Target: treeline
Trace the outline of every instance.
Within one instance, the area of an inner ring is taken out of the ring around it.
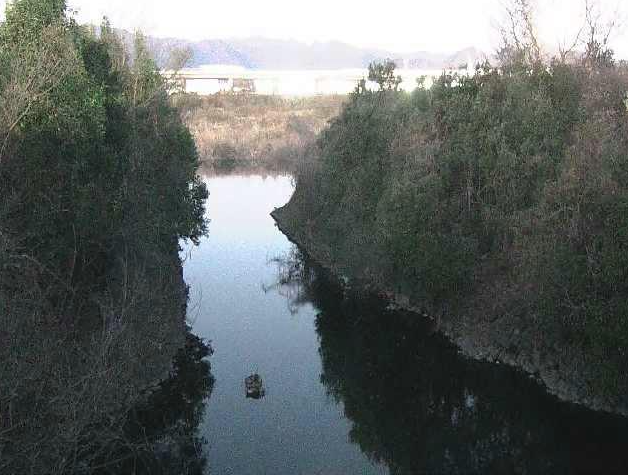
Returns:
[[[521,326],[534,327],[540,336],[546,331],[583,346],[584,352],[605,362],[598,374],[609,391],[620,393],[628,336],[628,68],[615,60],[603,43],[591,39],[582,58],[571,55],[548,62],[524,46],[503,48],[498,65],[480,64],[472,76],[443,74],[430,89],[420,86],[411,94],[396,91],[394,73],[381,78],[380,91],[370,91],[361,83],[339,116],[319,138],[320,159],[310,161],[298,175],[296,195],[279,217],[292,222],[302,238],[323,245],[333,262],[343,263],[355,273],[377,282],[380,287],[410,296],[414,304],[429,307],[433,314],[473,313],[479,320],[494,321],[507,314],[520,318]]]
[[[194,141],[169,99],[167,88],[139,34],[130,53],[105,20],[98,32],[77,24],[67,12],[65,0],[16,0],[7,4],[6,18],[0,27],[0,362],[0,473],[84,473],[113,471],[116,463],[106,455],[131,448],[122,431],[129,408],[141,399],[143,390],[166,377],[177,349],[184,345],[187,290],[183,282],[178,250],[179,239],[197,240],[205,233],[204,210],[205,188],[196,175],[198,160]]]

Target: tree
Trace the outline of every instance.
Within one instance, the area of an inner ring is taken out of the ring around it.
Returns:
[[[8,7],[6,20],[0,24],[0,275],[0,409],[0,473],[91,473],[90,468],[105,465],[127,440],[123,430],[131,405],[137,401],[146,385],[152,385],[167,372],[178,344],[183,344],[186,294],[178,251],[179,239],[197,240],[205,231],[203,207],[207,191],[196,174],[198,162],[194,141],[170,101],[165,85],[140,36],[132,57],[106,20],[98,37],[95,30],[77,25],[65,10],[64,0],[13,0]]]
[[[515,64],[519,63],[528,64],[539,64],[542,60],[542,53],[538,38],[535,19],[535,15],[534,0],[510,0],[504,5],[505,13],[505,18],[501,27],[499,28],[502,39],[502,45],[498,52],[498,56],[502,64]]]
[[[368,78],[369,80],[378,84],[380,91],[391,90],[397,91],[400,84],[401,84],[402,80],[401,76],[395,76],[395,72],[396,64],[391,60],[389,59],[382,63],[374,62],[369,65],[369,73]]]
[[[616,16],[605,21],[602,17],[599,5],[591,0],[585,0],[585,25],[583,28],[586,33],[585,44],[584,65],[590,68],[601,67],[611,67],[614,63],[614,53],[609,46],[609,39],[619,24]]]
[[[54,25],[67,24],[68,22],[65,15],[66,11],[66,0],[21,0],[7,3],[6,14],[6,19],[3,25],[2,37],[4,41],[21,42],[27,43],[37,39],[41,31],[47,27]]]
[[[12,136],[22,121],[26,119],[36,105],[44,101],[54,89],[60,86],[71,72],[78,68],[78,60],[72,40],[67,30],[67,23],[64,16],[65,2],[57,0],[37,1],[28,0],[9,4],[6,13],[7,21],[0,26],[0,163]]]

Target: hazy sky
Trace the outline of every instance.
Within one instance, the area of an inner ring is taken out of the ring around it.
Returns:
[[[312,1],[282,0],[68,0],[69,5],[77,11],[78,19],[83,22],[98,22],[103,15],[107,15],[115,26],[130,29],[140,28],[148,34],[196,39],[258,36],[295,39],[307,42],[337,40],[361,46],[372,46],[402,52],[418,50],[451,51],[469,46],[476,46],[488,51],[492,50],[498,39],[496,27],[503,15],[502,0],[392,0],[373,2],[366,0],[316,0]],[[537,0],[540,10],[540,27],[544,41],[554,45],[575,34],[582,21],[584,0]],[[619,8],[624,16],[628,6],[628,0],[598,0],[610,17]],[[613,45],[621,57],[628,57],[628,35],[617,36]],[[0,6],[6,4],[6,0],[0,0]]]

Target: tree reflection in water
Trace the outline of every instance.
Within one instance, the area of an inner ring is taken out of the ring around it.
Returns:
[[[205,440],[198,436],[199,425],[203,418],[206,403],[213,389],[214,381],[207,358],[212,352],[211,348],[195,335],[187,333],[185,347],[180,350],[175,359],[171,377],[160,384],[157,390],[149,396],[142,405],[133,409],[128,419],[124,432],[127,437],[116,454],[108,454],[101,467],[96,473],[111,474],[200,475],[207,472],[207,461],[204,455]]]
[[[274,282],[270,284],[263,284],[262,288],[264,292],[274,291],[286,298],[286,300],[289,312],[294,316],[302,305],[310,302],[310,291],[309,286],[315,282],[315,269],[303,258],[297,248],[293,247],[287,255],[270,259],[268,263],[276,265],[276,277]]]
[[[412,314],[388,310],[385,302],[371,295],[341,288],[327,272],[313,265],[301,254],[294,252],[280,260],[278,285],[300,291],[286,293],[294,300],[289,304],[298,306],[310,300],[319,310],[316,325],[319,336],[323,373],[320,379],[334,399],[344,405],[345,415],[353,422],[349,437],[372,460],[386,464],[392,474],[442,473],[549,474],[628,473],[628,422],[624,419],[596,413],[557,401],[527,376],[507,367],[470,361],[460,356],[455,347],[434,332],[429,322]]]

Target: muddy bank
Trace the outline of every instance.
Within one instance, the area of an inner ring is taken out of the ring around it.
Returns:
[[[324,237],[316,236],[311,224],[300,219],[296,203],[292,201],[285,206],[274,211],[272,215],[281,231],[319,264],[344,280],[372,289],[390,301],[392,306],[415,313],[419,316],[433,320],[438,330],[457,346],[463,355],[473,359],[512,366],[524,371],[545,387],[547,391],[561,400],[582,405],[594,410],[628,416],[628,398],[624,392],[601,384],[605,370],[604,355],[589,355],[580,347],[569,343],[558,327],[549,324],[521,312],[505,312],[496,317],[494,310],[483,312],[482,307],[474,308],[472,300],[464,311],[448,312],[448,308],[429,308],[398,291],[391,291],[389,285],[379,277],[377,271],[353,268],[349,258],[345,261],[334,254],[333,249],[325,243]]]

